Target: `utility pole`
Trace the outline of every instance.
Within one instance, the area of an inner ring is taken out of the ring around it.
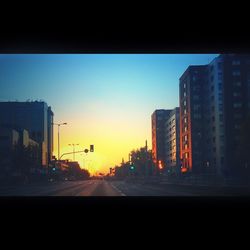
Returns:
[[[58,160],[59,162],[60,154],[60,126],[63,125],[67,125],[67,123],[52,123],[52,125],[57,125],[58,127]]]

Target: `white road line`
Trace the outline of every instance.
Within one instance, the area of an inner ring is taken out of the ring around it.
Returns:
[[[109,184],[117,191],[122,195],[120,196],[126,196],[123,192],[116,187],[111,183]]]

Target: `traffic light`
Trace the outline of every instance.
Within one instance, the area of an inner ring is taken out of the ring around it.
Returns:
[[[94,152],[94,145],[90,145],[90,152]]]

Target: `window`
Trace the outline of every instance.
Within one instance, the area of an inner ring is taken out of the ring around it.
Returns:
[[[218,80],[222,80],[222,75],[223,74],[219,73],[218,78]]]
[[[196,113],[194,115],[194,119],[201,119],[201,115]]]
[[[185,133],[187,130],[187,126],[185,126],[184,129]]]
[[[242,118],[242,114],[236,113],[235,115],[234,113],[234,118],[237,119],[238,119]]]
[[[185,117],[184,119],[184,123],[187,123],[187,118]]]
[[[183,86],[184,90],[186,87],[186,83],[184,83]]]
[[[186,100],[184,100],[184,106],[186,106]]]
[[[221,92],[222,88],[222,84],[221,81],[218,85],[218,88]]]
[[[233,106],[234,108],[238,108],[242,107],[242,103],[234,103]]]
[[[184,148],[187,149],[188,149],[188,145],[186,143]]]
[[[236,81],[235,83],[234,81],[234,86],[237,86],[239,87],[243,84],[239,81]]]
[[[187,140],[187,135],[185,135],[184,139],[187,143],[188,138]]]
[[[234,128],[235,126],[235,129],[240,129],[242,127],[238,124],[235,124]]]
[[[219,111],[223,111],[223,105],[221,104],[219,104]]]
[[[232,75],[235,76],[240,76],[240,70],[233,70]]]
[[[239,92],[234,92],[233,95],[235,97],[240,97],[241,95],[241,93]]]
[[[232,65],[240,65],[240,60],[233,60],[232,63]]]
[[[198,110],[201,106],[199,104],[195,104],[193,107],[194,110]]]
[[[186,92],[182,93],[184,94],[184,97],[186,97]]]
[[[224,162],[224,157],[221,157],[221,164],[225,163]]]

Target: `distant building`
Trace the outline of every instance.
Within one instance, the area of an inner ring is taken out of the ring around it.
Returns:
[[[158,109],[160,110],[155,110],[153,114],[151,115],[152,129],[152,154],[153,162],[158,169],[163,169],[165,164],[165,158],[166,160],[165,153],[165,123],[171,111],[172,110]]]
[[[165,157],[166,155],[165,162],[165,166],[166,172],[172,174],[176,174],[176,175],[180,174],[181,169],[180,160],[180,137],[179,133],[180,129],[179,118],[179,108],[177,107],[171,111],[165,124]]]
[[[39,143],[41,151],[41,166],[47,167],[52,158],[53,142],[53,133],[52,129],[53,113],[50,107],[49,108],[45,102],[40,102],[36,101],[34,102],[0,102],[0,125],[7,127],[12,128],[18,131],[23,130],[27,130],[29,134],[30,139],[38,143]]]

